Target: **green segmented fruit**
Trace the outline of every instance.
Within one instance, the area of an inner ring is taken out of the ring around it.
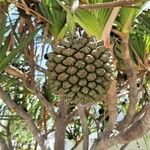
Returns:
[[[76,104],[80,102],[83,103],[87,103],[93,101],[100,101],[100,96],[104,96],[107,92],[109,88],[111,80],[112,72],[112,65],[110,60],[111,58],[111,54],[109,50],[104,47],[102,41],[96,41],[96,39],[92,37],[88,38],[81,36],[80,37],[76,36],[75,38],[66,38],[61,41],[59,45],[53,47],[53,51],[48,55],[49,59],[47,63],[48,71],[47,69],[49,87],[53,92],[61,97],[62,95],[66,97],[69,102]]]

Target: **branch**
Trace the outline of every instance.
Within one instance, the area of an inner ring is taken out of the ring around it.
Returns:
[[[56,117],[56,113],[55,112],[48,101],[47,100],[43,95],[40,90],[36,84],[37,83],[30,84],[30,80],[28,76],[29,75],[24,74],[23,72],[12,66],[10,66],[6,68],[5,71],[7,73],[15,77],[22,79],[22,83],[23,82],[25,87],[29,89],[32,93],[36,95],[39,100],[40,100],[44,107],[48,110],[49,114],[50,114],[54,117]]]
[[[65,134],[67,122],[66,120],[67,110],[67,102],[65,100],[61,100],[59,104],[58,116],[56,117],[55,124],[55,141],[54,150],[64,150],[65,148]]]
[[[4,72],[8,73],[8,74],[18,78],[25,79],[23,78],[27,78],[27,75],[23,73],[23,72],[12,66],[9,66],[5,68]]]
[[[126,74],[127,72],[128,82],[130,87],[129,88],[129,99],[130,101],[128,110],[127,115],[126,115],[124,120],[120,123],[117,129],[120,130],[128,126],[132,120],[134,115],[136,111],[136,106],[138,98],[137,87],[137,76],[136,69],[132,61],[129,53],[128,42],[128,35],[126,35],[122,41],[122,48],[124,59],[126,63],[127,68],[125,70]]]
[[[120,11],[121,7],[117,7],[119,8],[114,8],[111,13],[108,20],[107,21],[107,22],[103,30],[102,35],[102,39],[104,42],[104,46],[106,47],[110,47],[110,33],[112,29],[113,24],[115,20],[118,15],[119,11]],[[118,2],[117,0],[116,2]]]
[[[29,129],[34,136],[36,140],[41,147],[42,149],[46,150],[47,148],[45,144],[45,139],[41,134],[39,130],[34,123],[33,119],[28,115],[26,111],[25,111],[20,107],[12,100],[9,97],[3,90],[0,86],[0,99],[2,99],[2,100],[8,107],[16,112],[24,121],[28,126]]]
[[[110,86],[110,88],[107,94],[108,104],[108,113],[109,117],[108,126],[109,129],[113,129],[115,127],[117,118],[117,92],[116,81],[114,78]]]
[[[117,113],[117,92],[116,81],[117,80],[113,79],[107,94],[108,106],[108,112],[109,118],[110,118],[108,123],[108,127],[106,131],[106,132],[110,130],[114,127],[116,123]],[[118,15],[119,11],[120,11],[121,7],[116,7],[118,8],[113,8],[112,12],[111,13],[103,30],[102,36],[103,42],[104,40],[104,45],[105,47],[109,47],[111,50],[113,57],[113,64],[115,67],[116,69],[116,62],[113,49],[113,43],[111,46],[110,41],[110,32],[111,32],[114,21]],[[117,0],[116,2],[118,2]]]
[[[130,6],[139,2],[141,2],[141,0],[118,0],[120,1],[107,2],[103,3],[89,4],[79,5],[79,8],[84,9],[96,10],[97,9],[108,8],[119,7],[123,7]]]
[[[92,150],[96,150],[103,149],[101,150],[107,149],[113,146],[113,145],[120,144],[125,144],[131,141],[132,139],[132,141],[137,139],[141,137],[145,134],[150,130],[150,103],[146,108],[145,106],[145,110],[143,114],[142,113],[140,117],[133,125],[132,123],[129,127],[122,131],[115,134],[115,133],[108,136],[106,136],[102,139],[99,141],[95,142],[93,146],[92,145]]]
[[[117,115],[117,92],[116,81],[117,80],[113,79],[108,92],[107,95],[108,103],[108,107],[109,119],[110,117],[108,124],[108,130],[110,130],[115,126]],[[114,21],[118,15],[119,11],[120,11],[121,7],[116,7],[118,8],[113,8],[112,12],[111,13],[103,30],[102,36],[103,42],[104,40],[104,45],[105,47],[109,47],[111,50],[113,57],[113,64],[115,67],[116,69],[116,62],[113,49],[113,43],[111,46],[110,41],[110,32],[111,32]]]
[[[89,144],[89,131],[87,123],[87,119],[84,108],[82,104],[79,104],[78,106],[78,110],[81,122],[83,130],[83,150],[88,150]]]

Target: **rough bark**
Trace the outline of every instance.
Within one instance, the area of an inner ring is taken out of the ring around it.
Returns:
[[[83,130],[83,150],[88,150],[89,144],[89,131],[87,121],[87,117],[85,113],[84,108],[82,104],[79,104],[78,106],[78,110],[80,118],[81,123]]]
[[[107,94],[108,114],[110,116],[109,119],[110,117],[108,124],[108,128],[106,132],[109,130],[110,130],[114,127],[116,123],[117,113],[117,91],[116,82],[115,78],[113,79],[108,92]],[[111,46],[110,39],[110,32],[111,32],[114,21],[118,15],[119,11],[120,11],[121,7],[116,7],[118,8],[113,8],[113,9],[105,26],[102,34],[102,38],[104,42],[105,47],[106,47],[110,48],[113,58],[113,64],[116,69],[116,60],[114,55],[113,46],[112,44]]]
[[[61,100],[59,104],[59,107],[58,114],[55,120],[55,142],[54,149],[57,150],[64,150],[65,148],[65,134],[67,122],[66,120],[67,110],[67,104],[65,100]]]
[[[114,128],[116,124],[117,116],[117,93],[116,80],[114,79],[111,84],[110,87],[110,88],[107,94],[108,106],[108,115],[110,116],[109,119],[108,123],[108,127],[110,130]]]
[[[35,139],[38,143],[40,146],[42,150],[48,150],[47,145],[46,147],[45,139],[41,134],[39,130],[34,123],[33,119],[28,115],[26,111],[25,111],[20,107],[12,100],[9,97],[3,90],[0,86],[0,99],[2,99],[5,104],[11,109],[15,111],[23,120],[27,125],[29,129],[33,135]]]

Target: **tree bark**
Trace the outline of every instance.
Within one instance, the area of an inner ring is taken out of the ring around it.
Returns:
[[[128,110],[127,114],[125,118],[119,125],[117,129],[120,130],[128,126],[132,120],[133,117],[136,111],[136,105],[138,100],[137,85],[137,76],[136,69],[130,57],[128,43],[129,45],[128,37],[129,39],[128,34],[127,35],[126,34],[122,40],[122,48],[124,56],[124,60],[125,60],[127,66],[125,70],[126,73],[128,78],[128,83],[130,87],[129,88],[129,99],[130,101]]]
[[[110,87],[107,93],[107,103],[109,119],[108,124],[108,128],[104,131],[107,132],[113,129],[115,126],[117,118],[117,86],[115,77],[113,77],[113,79],[111,83]],[[118,8],[113,8],[113,9],[107,21],[107,23],[106,23],[102,33],[102,38],[104,42],[104,46],[110,48],[113,58],[113,64],[115,70],[116,68],[116,61],[117,63],[114,53],[114,45],[110,43],[110,33],[111,33],[114,22],[114,21],[118,15],[121,8],[122,7],[116,7]],[[114,3],[116,3],[120,0],[118,0]]]
[[[79,104],[78,106],[78,110],[80,118],[81,124],[82,124],[83,132],[83,150],[88,150],[89,144],[89,131],[87,121],[87,117],[85,113],[84,108],[82,104]]]
[[[116,81],[114,78],[110,86],[110,88],[107,94],[108,104],[108,112],[109,118],[108,125],[108,129],[110,129],[110,130],[114,128],[116,124],[117,118],[117,92]]]
[[[67,110],[67,104],[65,100],[61,100],[59,104],[58,116],[56,117],[55,124],[55,128],[56,126],[55,131],[55,142],[54,149],[57,150],[64,150],[65,148],[65,134],[67,122],[66,120]]]

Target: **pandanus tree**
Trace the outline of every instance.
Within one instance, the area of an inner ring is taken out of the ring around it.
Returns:
[[[61,150],[65,149],[65,139],[74,139],[76,147],[82,139],[83,143],[83,150],[89,149],[89,134],[95,131],[98,135],[90,148],[93,150],[103,149],[107,149],[117,144],[122,144],[124,149],[130,142],[143,136],[149,131],[150,121],[149,119],[150,111],[149,97],[150,93],[150,47],[149,42],[150,26],[150,16],[149,9],[145,9],[148,4],[146,1],[132,0],[120,0],[116,1],[106,0],[54,0],[34,1],[22,0],[20,1],[0,1],[1,13],[3,17],[1,21],[0,38],[0,98],[3,102],[1,105],[1,113],[5,119],[7,116],[7,121],[2,121],[0,125],[3,129],[0,135],[0,144],[3,149],[12,149],[13,145],[11,138],[15,138],[15,141],[19,141],[19,135],[15,134],[19,121],[20,125],[20,132],[28,131],[25,140],[27,144],[35,140],[42,150],[48,150],[50,141],[47,134],[55,130],[55,141],[54,150]],[[17,9],[15,17],[10,16],[11,8],[5,16],[5,14],[10,3]],[[45,58],[47,69],[42,68],[38,62],[40,57],[41,63]],[[52,50],[50,53],[44,55],[47,45],[51,46]],[[121,113],[124,113],[124,118],[120,121],[116,120]],[[37,78],[37,73],[41,72],[44,78]],[[37,48],[41,42],[41,49]],[[127,98],[124,101],[124,94]],[[95,116],[99,113],[99,117]]]

